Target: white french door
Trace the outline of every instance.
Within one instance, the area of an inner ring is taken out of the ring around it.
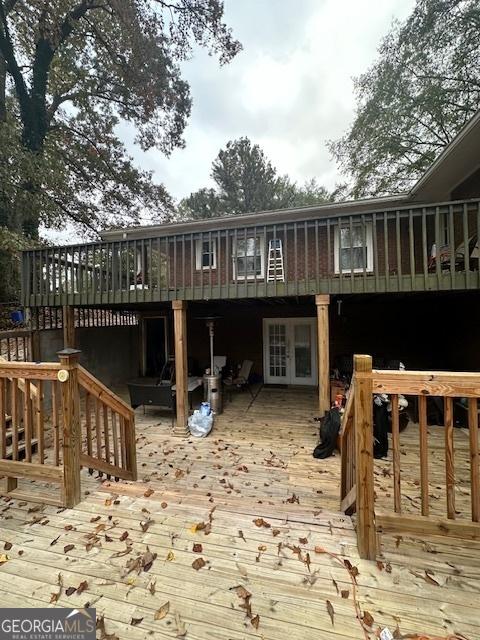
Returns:
[[[316,318],[264,318],[263,323],[264,369],[264,381],[269,384],[317,385],[316,341]]]

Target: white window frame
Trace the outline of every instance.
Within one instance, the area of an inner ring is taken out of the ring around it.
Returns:
[[[196,271],[208,270],[217,268],[217,245],[216,238],[208,238],[204,239],[197,239],[195,252],[196,256]],[[203,266],[203,256],[207,253],[203,249],[203,243],[210,243],[210,250],[209,254],[213,256],[212,265]]]
[[[233,273],[234,280],[238,281],[251,280],[262,280],[265,276],[265,238],[263,234],[250,234],[245,237],[238,237],[232,241],[232,251]],[[247,241],[252,239],[259,243],[260,263],[260,274],[241,274],[237,273],[238,262],[237,261],[238,257],[247,257],[245,256],[238,256],[237,250],[239,242]]]
[[[373,237],[372,222],[365,222],[365,236],[367,255],[367,263],[365,267],[353,269],[353,273],[373,273]],[[340,231],[338,226],[335,227],[334,240],[334,270],[335,274],[340,274]],[[346,268],[341,270],[341,274],[348,274],[352,273],[352,269]],[[354,222],[352,226],[355,227],[362,227],[362,222]],[[341,227],[349,229],[349,224],[346,224]]]

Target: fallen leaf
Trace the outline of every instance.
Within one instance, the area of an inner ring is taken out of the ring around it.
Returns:
[[[148,587],[149,590],[152,596],[155,595],[156,589],[156,581],[154,578],[150,583]]]
[[[64,547],[64,552],[65,554],[74,549],[75,547],[75,545],[71,544],[69,544]]]
[[[254,524],[258,527],[270,528],[271,526],[271,524],[266,521],[262,518],[258,518],[254,520],[253,519]]]
[[[119,540],[123,542],[124,541],[129,537],[129,535],[128,531],[124,531],[121,535],[119,539]]]
[[[150,487],[145,491],[143,495],[148,498],[149,497],[154,494],[154,490]]]
[[[79,595],[85,591],[88,587],[88,582],[86,581],[82,581],[77,588],[76,591]]]
[[[60,537],[60,535],[58,536],[50,542],[50,546],[54,546],[58,541]]]
[[[100,633],[100,640],[119,640],[118,636],[114,634],[109,634],[106,632],[104,616],[102,616],[97,618],[96,624],[96,628]]]
[[[131,625],[133,626],[137,626],[143,621],[143,617],[141,618],[132,618],[130,622]]]
[[[147,532],[149,528],[153,523],[154,525],[154,521],[153,519],[149,519],[147,520],[142,522],[141,520],[140,525],[140,526],[143,532]]]
[[[161,508],[163,509],[167,508],[168,504],[166,502],[162,502],[161,504]]]
[[[181,619],[179,614],[175,612],[176,630],[176,637],[183,637],[185,636],[187,632],[186,627],[184,623]]]
[[[349,595],[349,590],[341,590],[341,597],[344,599],[348,599]]]
[[[204,567],[206,564],[205,560],[202,558],[198,558],[192,563],[192,567],[197,571]]]
[[[329,600],[326,600],[326,603],[327,611],[330,617],[332,624],[333,627],[334,625],[334,610],[333,606]]]
[[[251,618],[251,625],[257,630],[259,626],[260,619],[258,614]]]
[[[304,544],[303,545],[307,544],[308,541],[307,538],[303,537],[299,539],[300,544]]]
[[[235,591],[238,597],[242,599],[247,599],[251,597],[251,593],[242,585],[238,585],[229,589]]]
[[[193,552],[196,553],[202,553],[203,549],[203,548],[202,544],[198,543],[194,543],[193,546]]]
[[[275,538],[277,536],[282,532],[278,529],[272,529],[272,534]]]
[[[239,537],[245,542],[246,542],[246,539],[245,538],[242,530],[239,530],[238,533]]]
[[[11,550],[12,546],[13,546],[11,542],[5,542],[4,549],[4,550],[9,551],[7,550]]]
[[[167,555],[166,557],[166,561],[170,562],[174,560],[175,559],[175,555],[173,551],[170,550]]]
[[[169,612],[170,603],[168,601],[160,607],[155,613],[154,616],[154,620],[161,620],[166,617],[166,616]]]
[[[367,611],[364,611],[364,613],[362,619],[364,624],[368,627],[372,627],[374,620],[373,616]]]
[[[76,592],[76,588],[74,587],[68,587],[65,592],[67,596],[71,596],[72,595]]]

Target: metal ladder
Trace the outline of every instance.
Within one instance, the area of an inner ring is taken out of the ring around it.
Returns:
[[[268,259],[267,276],[267,282],[278,281],[285,282],[284,272],[283,255],[282,241],[279,239],[273,239],[269,241]]]

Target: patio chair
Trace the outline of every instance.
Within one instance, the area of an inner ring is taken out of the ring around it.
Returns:
[[[443,245],[438,248],[433,243],[428,263],[428,272],[434,272],[438,261],[441,270],[450,270],[452,261],[451,256],[452,253],[450,244]],[[475,235],[469,238],[468,244],[469,270],[478,269],[478,262],[479,252],[477,236]],[[456,271],[465,271],[466,263],[465,243],[461,243],[455,250],[454,255],[454,266]]]
[[[229,393],[230,401],[231,399],[233,390],[243,391],[247,388],[253,400],[254,395],[249,383],[249,379],[251,371],[253,365],[253,361],[248,360],[244,360],[240,368],[236,377],[232,377],[224,379],[224,384]]]

